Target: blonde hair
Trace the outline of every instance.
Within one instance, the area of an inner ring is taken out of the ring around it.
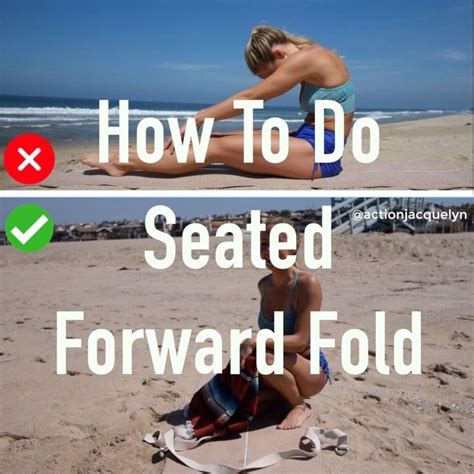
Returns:
[[[261,65],[275,61],[275,57],[272,51],[272,47],[276,45],[284,45],[290,43],[296,45],[310,45],[317,44],[312,40],[305,37],[292,34],[284,30],[265,25],[257,25],[251,32],[250,38],[245,48],[245,61],[252,73],[256,74],[257,68]]]
[[[295,229],[296,235],[296,249],[294,254],[298,259],[298,252],[300,245],[300,234],[299,229],[295,228],[295,223],[289,218],[280,215],[278,216],[272,216],[267,219],[265,223],[267,232],[273,227],[278,224],[284,223],[289,225]],[[298,269],[301,269],[301,267],[296,259],[294,266]]]

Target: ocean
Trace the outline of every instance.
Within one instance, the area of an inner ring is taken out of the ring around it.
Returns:
[[[41,134],[55,143],[86,142],[98,139],[98,99],[80,99],[16,96],[0,96],[0,145],[4,146],[11,138],[21,133],[36,133]],[[130,134],[134,134],[136,125],[143,117],[155,117],[162,120],[167,134],[167,118],[174,117],[183,120],[192,116],[198,111],[209,106],[211,104],[160,102],[151,102],[129,101],[129,114]],[[429,110],[357,109],[356,118],[371,117],[380,123],[389,123],[458,114],[471,114],[470,110]],[[295,130],[304,119],[305,113],[296,107],[275,107],[267,106],[262,110],[256,110],[254,114],[255,129],[261,128],[264,121],[271,117],[281,117],[288,123],[290,130]],[[235,118],[214,123],[213,131],[225,131],[242,129],[242,115]],[[111,101],[109,103],[109,118],[111,126],[118,123],[118,101]]]

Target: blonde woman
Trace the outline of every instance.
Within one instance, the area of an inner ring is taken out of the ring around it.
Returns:
[[[258,321],[259,329],[267,329],[274,330],[274,311],[283,311],[284,315],[283,323],[284,331],[283,343],[284,357],[284,374],[259,375],[260,386],[259,395],[259,411],[266,402],[278,400],[287,402],[290,409],[284,420],[276,427],[279,429],[294,429],[300,427],[311,414],[311,407],[307,400],[321,391],[330,380],[328,363],[323,353],[319,353],[320,374],[312,374],[310,370],[310,311],[320,311],[322,300],[322,291],[319,283],[314,275],[295,266],[288,269],[279,269],[273,266],[269,257],[269,234],[274,225],[283,222],[292,223],[284,219],[275,219],[267,224],[261,238],[261,255],[271,273],[260,280],[258,286],[261,296],[261,300]],[[255,349],[257,340],[253,338],[245,341],[241,346],[241,364]],[[274,359],[272,341],[268,341],[266,349],[267,363],[272,363]],[[286,250],[279,250],[280,259],[286,258],[290,252]]]
[[[189,173],[212,163],[223,163],[231,167],[250,173],[301,179],[311,179],[338,175],[342,170],[340,159],[334,163],[314,163],[314,101],[319,100],[333,100],[341,105],[345,113],[345,138],[350,133],[355,107],[354,89],[346,66],[338,54],[310,40],[270,26],[257,26],[252,32],[245,50],[245,59],[250,71],[262,79],[259,84],[236,94],[219,103],[198,112],[195,117],[197,124],[202,124],[205,118],[213,118],[217,121],[231,118],[239,115],[241,111],[233,107],[234,100],[262,100],[267,101],[282,95],[297,85],[301,84],[300,105],[307,115],[303,124],[296,132],[290,133],[288,157],[283,162],[276,164],[269,163],[263,158],[261,132],[255,131],[253,142],[254,163],[243,163],[244,140],[242,132],[214,134],[210,140],[205,164],[195,163],[192,148],[189,153],[185,164],[177,163],[172,142],[168,139],[163,157],[159,162],[152,164],[144,163],[131,151],[129,163],[121,165],[118,161],[118,152],[111,152],[107,164],[99,163],[98,154],[87,154],[80,157],[83,164],[101,169],[113,176],[122,176],[132,171],[143,171],[175,175]],[[325,137],[324,149],[327,154],[334,150],[334,117],[328,109],[324,119]],[[276,134],[272,138],[272,150],[278,150],[279,140]]]

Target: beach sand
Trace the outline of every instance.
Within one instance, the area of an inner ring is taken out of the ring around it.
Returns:
[[[23,254],[10,247],[1,247],[3,317],[0,344],[1,397],[0,472],[120,472],[184,472],[173,460],[160,461],[155,449],[142,442],[143,433],[159,428],[165,431],[195,390],[209,377],[196,374],[194,366],[195,346],[191,345],[183,375],[155,376],[146,344],[138,341],[134,348],[134,375],[121,375],[121,329],[155,328],[160,340],[163,329],[193,328],[193,335],[202,328],[215,327],[224,336],[224,364],[229,356],[229,329],[256,327],[259,298],[256,282],[266,272],[252,268],[249,262],[249,242],[245,248],[245,269],[223,270],[212,263],[198,272],[186,268],[179,259],[166,273],[153,270],[144,261],[143,250],[157,248],[152,239],[137,240],[54,243],[37,255]],[[325,350],[332,370],[333,383],[312,399],[313,413],[309,424],[329,428],[338,427],[348,434],[350,452],[342,458],[327,450],[311,461],[285,461],[286,472],[473,472],[473,386],[472,382],[473,324],[472,272],[474,261],[474,234],[440,235],[366,235],[333,237],[333,269],[317,272],[323,289],[323,310],[338,310],[338,321],[323,323],[322,336],[336,338],[336,348]],[[387,362],[392,366],[393,332],[402,327],[409,328],[411,310],[422,311],[422,375],[408,376],[378,374],[373,356],[369,357],[369,370],[361,376],[350,376],[341,370],[340,339],[345,330],[356,327],[368,332],[370,349],[374,349],[374,311],[387,311]],[[245,433],[231,445],[221,441],[213,453],[226,454],[226,461],[237,464],[243,461],[247,445],[247,461],[276,447],[294,448],[282,442],[282,434],[270,427],[267,431],[253,431],[249,439]],[[110,329],[116,337],[116,368],[107,376],[92,375],[87,365],[86,342],[91,331],[98,328]],[[85,321],[69,323],[68,336],[83,338],[83,348],[68,351],[68,375],[56,375],[56,314],[58,310],[85,311]],[[281,465],[263,472],[284,472]],[[187,454],[198,459],[199,449]],[[160,421],[166,413],[168,421]]]
[[[101,172],[86,167],[77,162],[84,152],[98,152],[98,142],[82,146],[72,145],[56,149],[57,159],[56,171],[46,180],[34,189],[97,189],[104,190],[137,189],[182,190],[186,189],[261,190],[361,189],[366,188],[384,189],[443,190],[473,188],[472,157],[472,115],[461,115],[380,125],[380,155],[373,164],[361,164],[352,157],[352,142],[350,137],[343,160],[343,171],[339,176],[311,181],[248,175],[221,165],[214,165],[190,175],[178,177],[157,176],[152,174],[134,173],[121,178],[113,178]],[[2,189],[24,189],[23,185],[13,182],[3,170],[0,175],[0,185]]]

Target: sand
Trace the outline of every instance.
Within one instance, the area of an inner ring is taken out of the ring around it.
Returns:
[[[437,190],[464,189],[473,187],[472,156],[472,115],[461,115],[380,125],[380,156],[374,163],[367,165],[359,163],[353,157],[350,137],[343,160],[344,170],[339,176],[312,181],[248,175],[221,165],[214,165],[190,175],[178,177],[161,177],[152,174],[134,173],[121,178],[114,178],[81,165],[78,160],[82,153],[98,151],[98,143],[92,143],[82,146],[73,145],[57,148],[57,163],[55,172],[39,186],[31,187],[35,189],[82,189],[115,190],[125,189],[164,190],[224,189],[229,190],[291,190],[336,189],[390,189]],[[2,189],[25,189],[22,185],[15,183],[2,171],[0,175],[0,185]]]
[[[160,427],[165,430],[179,417],[179,411],[206,378],[196,374],[192,358],[196,348],[191,346],[183,375],[155,376],[146,345],[138,343],[134,352],[134,375],[120,375],[120,365],[107,376],[90,375],[85,348],[72,350],[68,358],[68,375],[56,376],[56,310],[84,310],[85,322],[73,322],[67,335],[85,339],[96,328],[110,329],[118,338],[122,329],[152,328],[157,330],[214,327],[224,335],[224,358],[228,357],[228,330],[233,327],[255,327],[259,302],[256,282],[265,273],[248,265],[242,270],[221,270],[213,264],[198,272],[187,269],[179,261],[165,273],[150,269],[144,261],[143,250],[155,248],[152,240],[53,243],[36,255],[21,254],[11,247],[0,247],[3,309],[0,346],[1,398],[0,472],[40,472],[184,472],[172,459],[160,460],[154,449],[141,441],[144,433]],[[280,466],[264,472],[452,472],[472,472],[473,405],[472,362],[473,339],[472,270],[474,262],[474,234],[410,236],[405,234],[333,237],[333,270],[318,271],[324,294],[323,309],[339,311],[339,322],[323,325],[322,334],[336,338],[336,349],[326,351],[335,382],[312,400],[313,414],[309,423],[327,428],[337,427],[348,432],[350,451],[344,458],[325,450],[314,461],[286,461],[285,469]],[[422,310],[422,376],[379,375],[371,355],[368,373],[355,377],[342,372],[340,360],[340,337],[349,327],[366,330],[373,350],[374,310],[387,311],[387,360],[391,366],[393,330],[408,326],[411,310]],[[245,445],[249,462],[264,451],[289,446],[271,425],[266,431],[256,430],[229,443],[221,441],[210,453],[227,453],[226,459],[236,464],[243,461]],[[117,347],[117,362],[122,351]],[[159,421],[167,413],[167,421]],[[198,451],[188,455],[199,457]]]

